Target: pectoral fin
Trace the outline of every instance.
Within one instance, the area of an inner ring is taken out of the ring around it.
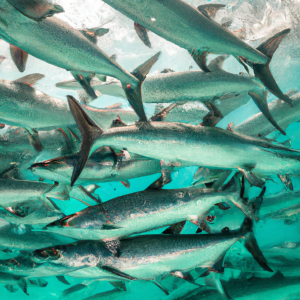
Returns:
[[[100,37],[108,33],[109,31],[109,29],[98,27],[95,28],[80,30],[81,33],[93,43],[96,44],[97,42],[97,37]]]
[[[264,186],[265,182],[254,174],[251,171],[240,168],[238,168],[238,169],[243,176],[245,176],[251,185],[254,186],[262,188]]]
[[[225,60],[230,56],[226,55],[222,55],[220,56],[219,56],[214,59],[210,62],[208,66],[209,70],[211,70],[213,72],[220,71],[224,71],[223,68],[223,64]]]
[[[286,135],[285,131],[281,128],[270,113],[267,101],[267,93],[263,93],[262,97],[261,97],[257,94],[252,92],[248,92],[248,93],[251,97],[257,106],[261,111],[262,113],[274,127],[278,130],[284,135]]]
[[[227,6],[223,4],[206,4],[204,5],[198,6],[197,9],[205,16],[211,19],[214,19],[218,10],[223,8]]]
[[[109,281],[109,283],[117,289],[121,291],[126,291],[126,286],[124,281]]]
[[[184,227],[186,223],[186,221],[181,221],[183,222],[179,222],[172,225],[162,232],[162,234],[180,234]]]
[[[211,72],[211,71],[207,65],[207,61],[206,63],[208,53],[205,51],[203,52],[197,49],[194,49],[194,50],[191,54],[194,60],[201,70],[205,72]]]
[[[148,47],[151,48],[152,46],[151,47],[151,42],[150,42],[148,34],[148,30],[144,27],[135,22],[134,25],[135,30],[137,33],[142,42]]]
[[[25,70],[28,57],[28,53],[17,47],[11,44],[10,45],[10,51],[12,59],[14,63],[20,72],[24,72]]]
[[[76,81],[81,85],[84,90],[93,100],[97,99],[97,96],[95,92],[91,86],[91,80],[94,76],[94,74],[85,74],[84,72],[76,71],[71,71],[72,74]]]
[[[29,295],[27,291],[27,283],[25,278],[22,279],[18,281],[18,285],[21,289],[26,295]]]
[[[61,282],[66,285],[70,285],[70,283],[66,280],[64,276],[56,276],[57,279]]]
[[[170,271],[170,275],[171,275],[175,277],[183,279],[188,282],[194,285],[201,286],[201,287],[204,285],[197,284],[194,279],[189,272],[175,271],[171,272]]]
[[[18,79],[14,80],[14,83],[21,83],[26,84],[31,86],[35,85],[38,81],[44,78],[46,76],[43,74],[35,73],[33,74],[27,75]]]
[[[294,191],[293,184],[289,175],[290,174],[285,174],[287,175],[277,175],[278,177],[288,190],[293,191]]]
[[[21,13],[27,17],[36,21],[40,21],[44,19],[45,18],[50,17],[57,13],[61,13],[65,11],[64,10],[60,5],[55,4],[51,4],[46,1],[42,0],[7,0],[11,5]]]
[[[98,267],[112,274],[120,277],[121,278],[129,279],[130,280],[135,281],[136,279],[136,278],[129,275],[114,268],[106,266],[100,266],[102,267]]]

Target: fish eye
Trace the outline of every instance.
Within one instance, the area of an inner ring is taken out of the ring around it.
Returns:
[[[215,216],[209,215],[207,216],[206,217],[206,221],[209,222],[213,222],[215,218]]]

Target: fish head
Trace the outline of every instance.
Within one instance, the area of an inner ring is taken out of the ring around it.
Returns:
[[[35,163],[28,169],[32,170],[30,171],[41,178],[45,178],[46,179],[51,180],[62,183],[69,183],[72,174],[73,168],[73,164],[74,160],[69,157],[59,157],[61,158],[57,158]]]
[[[231,205],[231,207],[230,208],[225,210],[220,208],[218,205],[214,205],[208,210],[206,212],[203,216],[203,218],[202,222],[206,222],[205,223],[209,229],[211,234],[221,233],[222,229],[226,227],[228,227],[231,231],[234,230],[238,230],[241,226],[245,217],[245,216],[240,209],[236,207]]]

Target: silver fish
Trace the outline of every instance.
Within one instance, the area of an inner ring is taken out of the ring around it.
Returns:
[[[61,68],[72,71],[78,81],[83,83],[85,87],[89,88],[87,77],[92,73],[107,75],[117,78],[122,82],[127,98],[139,117],[143,121],[147,120],[142,103],[140,90],[142,82],[149,71],[158,58],[159,54],[155,56],[133,71],[133,74],[129,73],[97,47],[94,36],[97,35],[97,28],[89,30],[76,30],[63,21],[55,17],[49,17],[38,22],[36,22],[26,17],[5,0],[1,0],[0,25],[0,35],[3,39],[27,52],[31,55]],[[15,6],[19,2],[14,1]]]
[[[121,152],[120,157],[108,147],[102,147],[95,152],[89,159],[86,166],[76,184],[86,184],[91,182],[96,183],[118,181],[126,182],[130,179],[160,173],[163,169],[160,161],[146,158],[138,155],[132,154],[127,159]],[[77,157],[73,155],[55,159],[47,160],[43,162],[34,163],[31,167],[31,171],[37,176],[62,183],[66,184],[70,184],[70,179],[72,174],[74,163]]]
[[[279,145],[275,145],[263,140],[238,134],[218,128],[204,127],[178,123],[154,122],[125,127],[113,128],[105,132],[88,117],[74,98],[68,96],[70,106],[82,135],[83,139],[79,159],[73,171],[71,183],[73,185],[83,169],[86,162],[90,154],[103,145],[119,148],[125,148],[130,152],[160,160],[178,162],[184,162],[194,166],[215,167],[229,169],[233,169],[238,167],[253,170],[255,165],[255,171],[268,175],[275,174],[297,174],[299,169],[299,151],[295,150]]]
[[[199,227],[200,231],[204,230],[210,232],[209,224],[202,220],[211,206],[217,205],[223,209],[227,209],[231,206],[224,207],[223,202],[237,205],[246,214],[253,218],[252,209],[246,209],[240,198],[240,189],[238,180],[234,179],[231,186],[228,190],[216,192],[212,189],[188,188],[167,190],[165,189],[160,190],[161,186],[156,186],[157,181],[144,191],[118,197],[99,205],[89,207],[75,214],[66,217],[59,221],[47,226],[47,231],[55,232],[79,239],[87,239],[91,240],[119,238],[174,224],[180,224],[179,229],[172,227],[163,233],[180,233],[186,221],[189,221]]]
[[[3,109],[0,119],[0,122],[9,125],[38,129],[48,129],[74,125],[74,120],[66,101],[51,97],[31,86],[45,76],[41,74],[32,74],[18,79],[12,82],[3,80],[0,80],[0,90],[2,95],[0,104]],[[117,119],[119,115],[125,123],[133,124],[138,118],[133,111],[121,109],[97,109],[89,106],[85,106],[85,109],[91,114],[93,119],[101,124],[107,129],[111,126],[112,120]],[[50,110],[52,113],[48,114]]]
[[[237,241],[242,238],[246,239],[245,246],[252,254],[263,269],[272,272],[258,246],[252,231],[253,222],[246,218],[240,230],[233,232],[229,232],[225,229],[221,234],[209,235],[147,235],[124,239],[119,242],[111,241],[106,244],[96,241],[79,242],[72,245],[60,246],[53,248],[42,249],[34,251],[34,256],[39,263],[48,262],[63,266],[68,266],[72,269],[83,267],[97,267],[102,271],[98,274],[102,276],[104,271],[121,280],[154,280],[159,277],[170,273],[175,277],[180,276],[181,270],[189,270],[199,267],[211,268],[215,263],[223,257],[231,246]]]
[[[206,71],[210,71],[206,65],[205,60],[207,53],[224,54],[230,54],[239,59],[243,64],[247,63],[252,66],[256,77],[260,79],[269,90],[281,99],[291,104],[291,100],[282,93],[275,81],[270,71],[269,66],[272,57],[278,46],[280,41],[289,33],[290,29],[285,30],[268,39],[256,49],[247,44],[232,33],[211,19],[206,9],[201,8],[201,6],[197,9],[181,0],[166,0],[162,2],[158,0],[136,0],[133,6],[131,0],[104,0],[104,2],[111,6],[136,22],[139,26],[139,30],[145,31],[147,29],[183,48],[187,49],[201,68]]]

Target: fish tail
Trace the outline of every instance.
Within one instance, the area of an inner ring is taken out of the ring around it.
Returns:
[[[81,147],[79,153],[79,158],[75,163],[72,175],[71,182],[72,187],[80,175],[88,159],[90,151],[94,142],[96,138],[102,135],[104,131],[91,119],[76,100],[73,96],[67,96],[69,105],[74,118],[80,131],[82,136],[82,140]]]
[[[136,113],[139,117],[141,122],[147,122],[147,118],[144,110],[142,98],[142,94],[141,90],[142,84],[152,67],[156,62],[160,56],[161,52],[159,52],[153,56],[145,62],[139,66],[133,71],[131,73],[133,77],[131,82],[128,82],[128,79],[121,81],[124,90],[127,98],[132,107]]]
[[[273,272],[273,270],[267,265],[267,261],[260,249],[256,239],[253,232],[253,220],[247,217],[244,220],[243,225],[242,223],[241,231],[244,232],[245,244],[246,249],[251,253],[253,257],[264,270],[269,272]]]
[[[290,31],[290,29],[286,29],[276,34],[272,37],[263,42],[262,44],[257,47],[257,50],[269,57],[269,61],[265,64],[257,64],[253,63],[253,68],[255,76],[261,80],[261,81],[270,92],[276,96],[290,105],[292,105],[292,100],[288,96],[283,94],[283,93],[277,84],[270,70],[269,66],[272,58],[279,45],[284,38]]]

